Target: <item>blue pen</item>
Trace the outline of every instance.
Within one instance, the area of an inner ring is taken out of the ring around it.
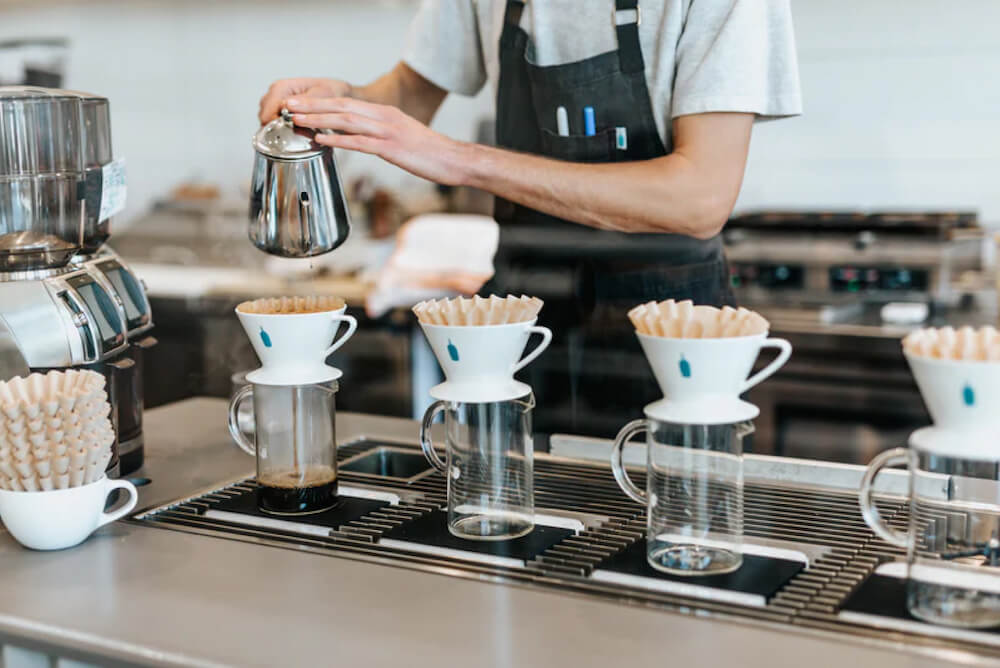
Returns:
[[[595,115],[593,107],[588,106],[583,109],[585,136],[594,136],[596,133],[596,128]]]

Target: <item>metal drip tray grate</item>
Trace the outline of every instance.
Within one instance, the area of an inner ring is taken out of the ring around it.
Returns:
[[[254,480],[244,480],[142,513],[133,519],[149,525],[433,572],[454,577],[476,578],[600,597],[628,604],[752,621],[761,624],[843,634],[917,646],[958,648],[1000,657],[1000,646],[972,638],[942,637],[917,627],[894,629],[839,614],[843,605],[882,563],[903,559],[903,552],[877,540],[863,523],[854,490],[755,483],[745,484],[745,550],[758,574],[742,585],[692,577],[678,587],[641,572],[644,561],[634,555],[643,547],[645,511],[619,491],[608,466],[546,455],[535,455],[535,510],[557,528],[529,547],[496,551],[454,545],[431,528],[443,524],[447,485],[441,476],[418,471],[420,452],[414,445],[361,440],[339,448],[341,493],[376,502],[360,515],[329,522],[257,521],[218,512],[255,488]],[[880,511],[890,524],[905,529],[908,509],[898,500],[879,499]],[[752,583],[766,577],[767,586]]]

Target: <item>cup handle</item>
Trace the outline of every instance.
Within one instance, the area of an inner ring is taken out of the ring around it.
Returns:
[[[117,520],[126,515],[134,509],[138,501],[138,493],[136,487],[130,482],[126,480],[109,480],[107,486],[105,498],[115,489],[125,489],[129,494],[130,498],[122,507],[110,513],[106,513],[102,512],[97,526],[101,526]]]
[[[335,340],[331,346],[326,349],[325,354],[329,355],[341,347],[353,334],[357,327],[357,320],[352,316],[348,314],[336,314],[332,317],[334,321],[342,321],[347,323],[347,330],[342,336]]]
[[[529,336],[534,333],[538,333],[543,337],[541,342],[532,352],[517,363],[512,370],[512,373],[515,373],[537,358],[548,346],[551,342],[552,336],[551,330],[542,326],[533,326],[528,328]]]
[[[242,402],[253,394],[253,386],[248,384],[239,389],[230,402],[229,408],[228,423],[229,431],[231,436],[236,443],[243,451],[252,456],[256,456],[256,449],[254,444],[248,441],[239,426],[239,410]]]
[[[878,455],[870,462],[862,478],[859,495],[859,503],[864,520],[875,534],[887,542],[898,547],[907,548],[909,543],[909,537],[907,533],[901,532],[885,524],[882,520],[879,512],[872,499],[874,480],[884,466],[909,463],[909,451],[904,448],[895,448],[883,452]]]
[[[439,456],[433,446],[430,434],[432,424],[437,414],[445,409],[447,405],[445,401],[437,401],[429,407],[425,413],[421,424],[419,436],[421,447],[426,459],[440,473],[445,474],[447,469],[446,463]]]
[[[778,348],[780,352],[775,360],[766,367],[745,381],[740,390],[740,394],[747,391],[772,375],[784,365],[790,357],[792,350],[791,344],[786,340],[778,338],[768,338],[761,344],[761,348]]]
[[[648,423],[646,419],[638,419],[629,423],[620,431],[615,440],[611,453],[611,468],[615,479],[623,491],[631,498],[638,503],[644,505],[648,504],[647,494],[633,483],[625,470],[623,462],[623,446],[640,433],[648,430]]]

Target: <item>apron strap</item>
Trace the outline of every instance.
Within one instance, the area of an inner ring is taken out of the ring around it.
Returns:
[[[639,25],[641,17],[638,0],[616,0],[613,21],[617,34],[619,59],[622,71],[626,73],[644,72],[645,67],[639,37]]]
[[[503,28],[501,33],[499,46],[501,50],[506,46],[517,48],[517,41],[522,32],[519,29],[522,14],[526,4],[520,0],[508,0],[505,11]]]

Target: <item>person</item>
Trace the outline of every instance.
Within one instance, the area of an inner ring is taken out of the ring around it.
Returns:
[[[673,298],[717,305],[733,302],[720,233],[732,211],[742,184],[754,121],[801,114],[801,99],[789,0],[642,0],[424,0],[413,20],[400,63],[365,87],[334,79],[298,78],[275,81],[260,101],[259,119],[266,123],[287,107],[299,126],[335,130],[317,140],[333,147],[372,154],[435,183],[478,188],[493,193],[500,234],[495,276],[484,292],[533,294],[556,284],[540,285],[537,264],[541,259],[569,285],[545,319],[558,336],[544,357],[568,370],[573,419],[565,426],[587,434],[587,404],[606,400],[609,386],[589,376],[590,354],[637,345],[622,338],[627,308],[646,301]],[[496,94],[495,146],[459,141],[427,127],[447,94],[475,95],[488,81]],[[640,396],[657,398],[648,377]],[[537,395],[546,383],[538,377]]]

